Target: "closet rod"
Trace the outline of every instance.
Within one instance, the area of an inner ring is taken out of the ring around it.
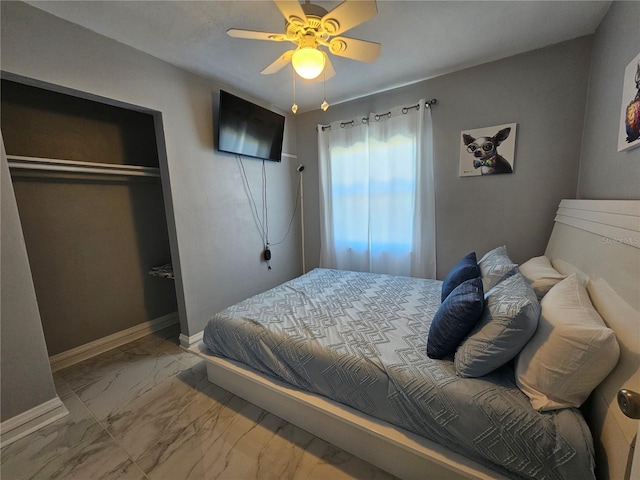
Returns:
[[[9,167],[15,169],[54,171],[81,173],[86,173],[129,176],[160,177],[159,168],[130,165],[119,165],[102,163],[42,158],[35,157],[17,156],[7,155]]]

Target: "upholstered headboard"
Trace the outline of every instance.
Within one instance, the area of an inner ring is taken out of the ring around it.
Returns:
[[[553,230],[545,254],[559,272],[567,274],[576,272],[586,283],[592,302],[609,327],[615,331],[620,348],[620,359],[615,369],[593,393],[583,409],[594,436],[598,478],[630,479],[634,451],[639,422],[624,416],[617,403],[617,393],[622,387],[640,393],[640,200],[563,200],[558,209]]]

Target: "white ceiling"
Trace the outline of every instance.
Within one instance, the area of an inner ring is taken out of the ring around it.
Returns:
[[[608,1],[428,1],[378,0],[376,17],[346,32],[346,36],[382,43],[382,53],[374,63],[369,64],[331,56],[337,74],[326,82],[327,101],[333,104],[385,90],[593,33],[612,2]],[[292,76],[290,67],[270,76],[260,75],[260,71],[292,46],[288,43],[236,39],[226,35],[226,29],[235,28],[273,32],[284,32],[284,19],[273,1],[96,1],[28,1],[31,5],[202,76],[210,78],[234,91],[244,93],[287,111],[292,103]],[[318,109],[323,97],[323,83],[297,79],[297,102],[301,112]],[[312,1],[329,11],[341,1]]]

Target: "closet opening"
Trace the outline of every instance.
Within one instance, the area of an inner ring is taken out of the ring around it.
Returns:
[[[75,95],[58,88],[49,89],[32,81],[20,82],[3,74],[0,125],[7,154],[45,338],[53,370],[57,370],[178,322],[176,286],[173,279],[153,274],[153,268],[172,263],[169,231],[159,161],[165,142],[155,134],[161,114],[136,107],[129,108],[100,101],[93,96]]]

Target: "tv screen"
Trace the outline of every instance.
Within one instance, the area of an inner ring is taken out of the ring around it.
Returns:
[[[218,136],[218,151],[274,161],[281,161],[284,130],[285,117],[248,101],[221,90],[220,94]]]

